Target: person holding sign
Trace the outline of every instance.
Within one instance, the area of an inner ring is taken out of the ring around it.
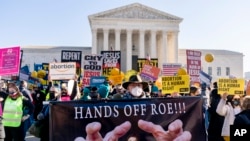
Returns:
[[[140,76],[138,75],[133,75],[130,77],[128,82],[124,82],[122,85],[124,89],[127,89],[127,93],[124,94],[123,99],[127,99],[140,98],[145,98],[146,96],[144,91],[143,90],[149,87],[148,83],[147,82],[143,82]]]
[[[190,141],[192,137],[191,133],[188,131],[183,131],[182,125],[183,125],[182,121],[178,119],[169,124],[168,129],[166,132],[160,125],[157,125],[151,122],[143,120],[139,120],[138,123],[138,127],[140,128],[144,131],[152,134],[154,137],[156,141],[172,141],[176,140],[185,141]],[[94,122],[90,123],[86,126],[86,130],[87,134],[86,140],[80,137],[76,138],[75,141],[107,141],[105,140],[112,141],[116,141],[124,135],[129,131],[131,127],[131,123],[127,121],[118,126],[113,130],[106,134],[104,138],[103,139],[99,131],[101,130],[101,124],[98,122]]]
[[[223,137],[225,141],[229,141],[230,139],[230,125],[232,125],[234,121],[235,117],[235,115],[239,113],[242,110],[238,107],[239,105],[238,100],[239,102],[239,96],[237,95],[229,95],[226,93],[225,93],[221,95],[221,98],[217,107],[216,112],[220,115],[225,117],[222,129],[221,136],[223,136]]]

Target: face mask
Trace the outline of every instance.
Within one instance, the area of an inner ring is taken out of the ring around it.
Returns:
[[[241,103],[237,100],[234,100],[233,103],[236,107],[237,106]]]
[[[55,97],[55,92],[51,92],[49,93],[50,99],[54,99]]]
[[[68,94],[66,93],[68,92],[62,92],[61,95],[63,95],[63,96]]]
[[[136,97],[139,97],[142,93],[143,92],[142,88],[138,87],[134,87],[131,92],[132,95]]]

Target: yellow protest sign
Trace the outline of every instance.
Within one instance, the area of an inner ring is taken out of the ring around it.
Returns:
[[[112,75],[114,76],[110,75],[108,78],[111,82],[113,85],[121,84],[124,78],[124,75]]]
[[[189,93],[190,87],[190,76],[188,75],[180,75],[178,76],[162,76],[162,93],[165,94],[170,94],[175,92],[182,93]]]
[[[245,80],[243,79],[234,79],[224,78],[220,78],[218,81],[218,94],[228,93],[229,94],[244,94],[244,86]]]

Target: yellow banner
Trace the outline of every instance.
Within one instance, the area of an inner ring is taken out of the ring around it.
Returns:
[[[188,75],[181,75],[179,76],[162,76],[162,93],[165,94],[171,94],[175,92],[182,93],[189,93],[190,87],[190,76]]]
[[[218,81],[218,94],[220,94],[227,93],[232,95],[237,94],[244,94],[244,92],[245,80],[243,79],[234,79],[224,78],[220,78]]]

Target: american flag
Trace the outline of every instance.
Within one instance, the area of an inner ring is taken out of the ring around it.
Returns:
[[[181,64],[175,63],[164,63],[163,65],[162,72],[162,76],[172,76],[176,75],[178,70],[181,66]]]

